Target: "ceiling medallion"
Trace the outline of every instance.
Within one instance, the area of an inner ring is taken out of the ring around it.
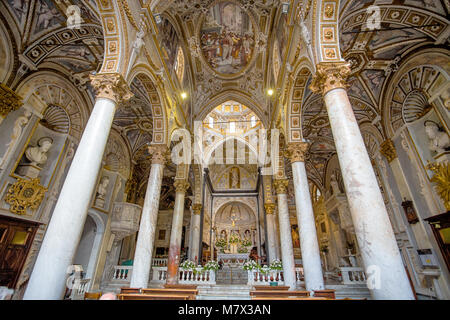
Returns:
[[[231,1],[222,1],[209,8],[201,24],[200,33],[200,47],[204,58],[209,67],[221,76],[227,77],[241,75],[250,64],[254,55],[255,43],[255,29],[252,17],[237,4]]]

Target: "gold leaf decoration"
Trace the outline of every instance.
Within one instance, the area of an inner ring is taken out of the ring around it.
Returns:
[[[434,182],[436,190],[439,196],[443,201],[447,211],[450,210],[450,170],[448,162],[443,163],[428,163],[427,168],[435,173],[433,177],[431,178],[431,182]]]
[[[10,206],[10,211],[17,214],[21,215],[25,214],[28,208],[33,209],[37,209],[41,203],[47,189],[40,184],[40,179],[38,178],[31,179],[31,180],[19,178],[8,190],[6,195],[5,200]]]

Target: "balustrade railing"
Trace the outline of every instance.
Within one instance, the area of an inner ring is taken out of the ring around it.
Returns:
[[[359,267],[339,267],[340,273],[341,271],[342,280],[342,284],[366,284],[366,276],[364,271],[363,268]]]
[[[133,266],[114,266],[111,279],[113,281],[123,281],[127,282],[130,281],[132,272]]]
[[[152,266],[161,267],[167,266],[168,260],[168,258],[153,258],[152,261]]]
[[[89,284],[91,280],[92,279],[75,279],[72,284],[72,290],[70,295],[70,299],[73,300],[83,300],[85,292],[88,290]]]
[[[184,270],[180,269],[179,272],[179,283],[182,284],[214,284],[216,283],[215,276],[215,271],[213,270],[203,270],[203,268],[195,268],[195,272],[194,270]]]
[[[270,282],[277,282],[279,285],[283,285],[284,283],[283,275],[283,271],[278,271],[274,270],[266,272],[262,272],[258,270],[248,270],[248,285],[270,285]]]

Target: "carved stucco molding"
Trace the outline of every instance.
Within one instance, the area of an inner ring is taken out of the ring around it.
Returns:
[[[0,114],[3,118],[5,117],[11,112],[18,109],[23,105],[22,99],[23,98],[18,95],[12,90],[5,85],[0,83]]]
[[[287,192],[288,184],[288,180],[286,179],[275,179],[273,183],[275,189],[277,194],[286,194]]]
[[[310,88],[312,92],[324,95],[328,92],[333,89],[340,88],[347,88],[347,83],[346,81],[351,72],[350,64],[346,62],[333,62],[329,63],[325,62],[322,62],[316,65],[316,72],[311,82]]]
[[[291,163],[298,162],[305,162],[306,157],[309,147],[309,143],[303,142],[291,142],[293,143],[289,143],[284,153],[284,156],[289,159],[290,159]]]
[[[28,208],[33,209],[37,209],[40,205],[42,201],[47,190],[45,187],[40,184],[40,179],[38,178],[31,179],[31,180],[19,178],[8,190],[6,195],[5,200],[10,206],[9,210],[13,213],[21,215],[25,215]]]
[[[201,214],[202,204],[198,203],[196,203],[192,205],[193,213],[195,215],[199,215]]]
[[[397,158],[397,154],[395,146],[393,143],[394,142],[390,139],[386,139],[380,146],[380,153],[387,159],[389,163],[393,161],[393,160]]]
[[[275,210],[275,204],[273,203],[265,203],[264,206],[266,213],[267,214],[274,214]]]
[[[190,186],[190,184],[184,179],[176,179],[174,183],[174,185],[176,192],[185,193],[188,189]]]
[[[100,73],[95,75],[90,75],[91,83],[94,89],[96,94],[96,98],[106,98],[112,100],[118,104],[127,101],[134,95],[130,90],[128,85],[124,79],[121,74],[115,73]]]

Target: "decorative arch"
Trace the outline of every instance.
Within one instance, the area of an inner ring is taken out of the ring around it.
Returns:
[[[217,214],[221,212],[227,206],[228,206],[233,203],[237,203],[247,208],[249,212],[253,213],[255,220],[255,224],[257,221],[257,215],[253,208],[250,206],[242,199],[237,198],[233,198],[233,200],[227,201],[219,205],[218,207],[213,214],[212,225],[215,225],[216,221]]]
[[[235,140],[238,142],[240,142],[246,146],[248,146],[249,150],[254,154],[256,159],[258,159],[258,150],[247,141],[241,137],[237,136],[227,136],[226,138],[216,142],[205,150],[204,162],[205,166],[208,166],[208,164],[211,158],[213,152],[220,146],[230,140]]]
[[[104,153],[104,167],[111,171],[118,172],[124,179],[128,179],[130,177],[131,169],[131,154],[127,143],[119,132],[112,127]]]
[[[382,122],[387,137],[392,137],[399,129],[405,125],[405,113],[412,112],[412,110],[405,109],[405,102],[412,101],[416,104],[424,101],[418,97],[416,99],[410,100],[412,94],[419,92],[421,96],[428,100],[439,93],[440,90],[447,84],[450,79],[449,51],[444,49],[425,49],[411,56],[404,60],[397,72],[393,73],[388,81],[381,94],[381,98],[383,108],[382,113]],[[418,108],[425,109],[426,106],[421,105],[413,107]]]
[[[15,64],[15,58],[16,54],[14,53],[15,41],[10,37],[9,33],[3,25],[0,19],[0,83],[6,83],[11,75]]]
[[[319,0],[314,2],[313,33],[312,37],[314,44],[315,63],[324,62],[335,62],[342,61],[339,42],[339,27],[338,29],[339,21],[339,9],[340,1],[336,0]]]
[[[16,91],[23,99],[24,103],[28,105],[32,108],[39,114],[44,114],[48,106],[57,106],[64,110],[68,117],[69,121],[69,129],[68,134],[78,141],[81,139],[81,135],[89,117],[89,110],[92,106],[90,100],[87,95],[83,96],[74,85],[60,75],[50,71],[42,71],[33,74],[20,83]]]
[[[136,77],[143,85],[147,93],[149,102],[152,108],[153,128],[152,139],[152,143],[163,144],[161,143],[168,144],[168,120],[166,106],[161,100],[162,95],[160,89],[154,83],[158,83],[155,76],[147,65],[138,65],[132,69],[128,76],[128,83],[131,84]]]

